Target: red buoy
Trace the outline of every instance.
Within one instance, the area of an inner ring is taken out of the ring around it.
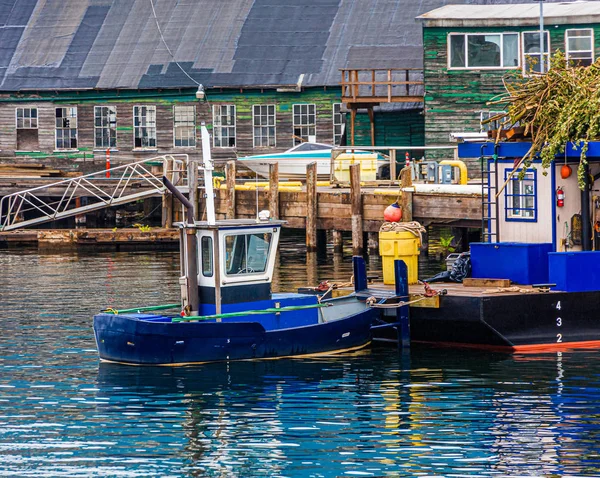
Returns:
[[[386,208],[384,212],[384,220],[388,222],[399,222],[402,217],[402,210],[400,206],[395,202]]]
[[[566,179],[571,176],[572,171],[571,167],[569,165],[565,164],[561,167],[561,177],[562,179]]]

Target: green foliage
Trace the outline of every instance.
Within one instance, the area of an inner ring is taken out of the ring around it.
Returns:
[[[453,252],[457,249],[451,245],[455,237],[453,236],[441,236],[439,240],[440,240],[440,244],[446,254],[449,252]]]
[[[525,135],[531,135],[532,146],[521,162],[522,169],[521,176],[525,175],[525,170],[537,155],[542,159],[542,168],[548,168],[557,155],[564,154],[566,144],[571,141],[580,151],[580,161],[577,174],[580,189],[584,189],[584,173],[587,157],[588,142],[597,139],[600,135],[600,59],[588,67],[576,67],[568,65],[564,54],[559,51],[552,57],[550,70],[544,75],[536,74],[526,78],[517,72],[512,72],[505,79],[506,95],[487,104],[504,104],[508,111],[502,121],[504,126],[512,127],[517,124],[525,128]]]

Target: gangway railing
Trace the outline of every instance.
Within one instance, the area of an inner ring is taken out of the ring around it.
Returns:
[[[187,171],[188,154],[170,154],[143,160],[25,190],[6,195],[0,201],[0,231],[7,231],[55,220],[74,216],[112,206],[120,205],[143,198],[165,194],[166,189],[161,178],[164,174],[175,186],[182,190],[188,190]],[[148,162],[163,162],[162,172],[154,174]],[[87,197],[87,204],[81,205],[77,198]],[[56,199],[56,191],[62,192],[60,199]]]

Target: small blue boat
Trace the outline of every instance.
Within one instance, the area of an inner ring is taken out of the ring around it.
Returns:
[[[104,361],[141,365],[181,365],[205,362],[311,356],[352,351],[366,346],[372,341],[371,326],[380,314],[356,294],[324,301],[315,295],[292,293],[272,293],[271,286],[276,253],[283,221],[273,220],[262,214],[255,220],[233,220],[215,221],[214,205],[207,201],[207,222],[193,221],[193,205],[165,178],[165,185],[187,208],[187,220],[176,225],[180,228],[181,262],[181,304],[116,311],[109,309],[96,315],[92,321],[100,359]],[[209,150],[203,150],[206,194],[212,198],[212,181]],[[357,283],[367,283],[363,258],[355,258],[355,276],[360,278]],[[171,315],[156,312],[169,307],[177,307],[176,313]],[[209,143],[208,132],[202,127],[203,147]]]

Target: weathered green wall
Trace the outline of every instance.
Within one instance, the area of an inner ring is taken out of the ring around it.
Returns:
[[[528,27],[466,28],[423,27],[424,63],[425,101],[425,139],[426,145],[448,144],[450,132],[480,132],[480,112],[501,109],[497,106],[487,106],[486,102],[505,91],[502,80],[509,70],[504,69],[460,70],[448,70],[448,33],[516,32],[535,31],[535,26]],[[553,54],[558,49],[565,51],[565,29],[593,28],[593,25],[556,25],[548,24],[544,27],[550,34],[550,50]],[[595,59],[600,51],[600,28],[594,28],[595,50]],[[445,157],[448,153],[428,153],[428,157]]]
[[[375,123],[375,146],[421,146],[425,144],[424,131],[425,125],[422,110],[381,111],[376,111],[374,115]],[[371,133],[369,117],[367,113],[360,113],[356,115],[355,128],[355,145],[364,146],[371,145]],[[350,142],[349,131],[349,118],[347,118],[347,125],[348,143]]]

